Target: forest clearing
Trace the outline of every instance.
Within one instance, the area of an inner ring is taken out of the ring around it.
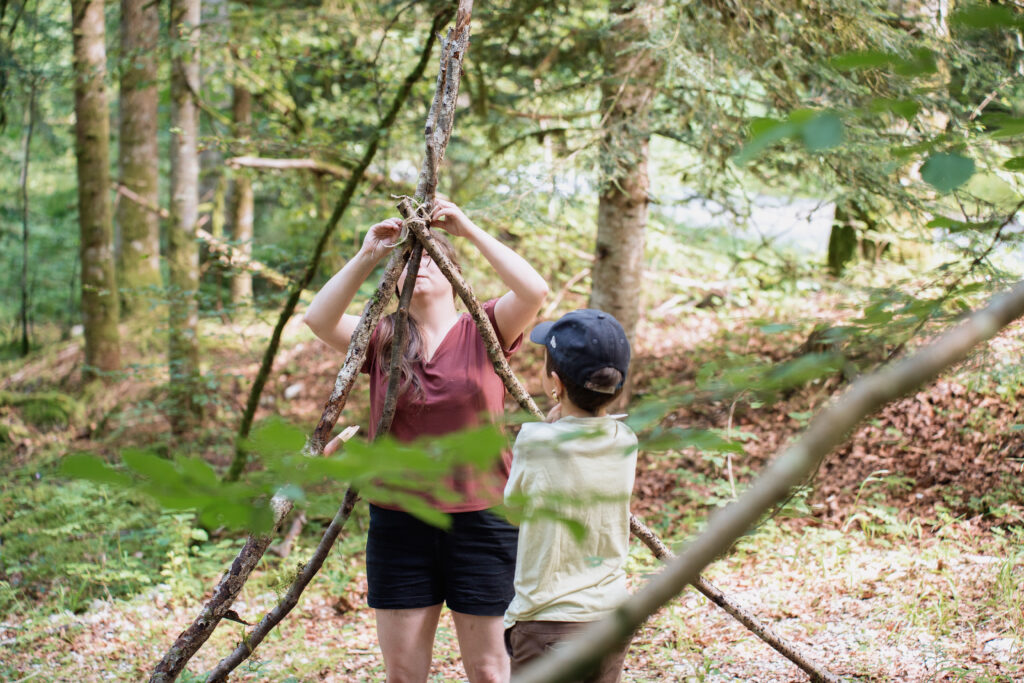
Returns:
[[[41,0],[0,4],[0,197],[0,680],[309,681],[1007,681],[1024,681],[1024,295],[1023,240],[1024,8],[1005,2],[695,0],[691,2],[307,2]]]

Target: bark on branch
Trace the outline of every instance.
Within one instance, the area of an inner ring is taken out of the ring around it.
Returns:
[[[291,278],[263,263],[246,256],[233,246],[221,240],[200,227],[208,220],[208,216],[204,215],[197,224],[195,231],[196,236],[206,244],[211,253],[228,266],[247,270],[262,277],[278,287],[285,288],[292,282]],[[164,219],[169,218],[169,212],[165,209],[153,204],[126,186],[118,184],[115,189],[119,195],[133,202]]]
[[[369,339],[394,291],[396,282],[412,249],[407,243],[392,253],[381,281],[373,297],[367,304],[351,340],[345,362],[337,376],[335,386],[326,404],[321,418],[306,446],[306,454],[315,456],[321,453],[350,393],[355,377],[365,360]],[[346,493],[344,501],[321,540],[310,562],[304,565],[283,600],[252,629],[230,655],[220,662],[208,677],[207,681],[221,681],[253,652],[266,636],[296,605],[301,594],[321,566],[358,499],[358,492],[351,486]],[[228,609],[261,555],[269,544],[269,539],[250,538],[242,552],[253,545],[246,557],[256,556],[232,584],[233,592],[226,591],[215,604],[213,599],[206,607],[216,612],[208,619],[189,628],[199,631],[180,647],[178,642],[172,647],[174,671],[151,680],[174,680],[187,661],[202,644]],[[450,44],[461,45],[460,59],[469,40],[468,19],[473,3],[469,0],[462,0],[459,7],[459,17],[466,17],[466,27],[449,30],[449,40],[454,31],[462,38],[461,44],[447,40],[442,49],[442,68],[452,69]],[[421,75],[438,29],[447,20],[440,14],[435,21],[417,71],[407,79],[402,96],[403,101],[411,84]],[[368,166],[372,153],[369,149],[361,169],[356,170],[331,221],[333,227],[351,196],[360,173]],[[432,195],[436,182],[436,159],[443,156],[445,146],[435,147],[435,155],[429,161],[435,170],[433,178],[421,176],[420,190],[428,186]],[[292,506],[291,501],[275,496],[275,531]],[[415,280],[413,276],[407,280],[406,309]],[[398,101],[390,113],[386,128],[391,124],[399,106]],[[385,431],[391,426],[382,420],[380,427]],[[397,363],[392,363],[392,373],[397,375]],[[449,129],[444,138],[445,144],[451,135]],[[442,96],[440,89],[435,95],[435,100]],[[445,125],[452,125],[452,118]]]
[[[711,517],[704,532],[687,546],[665,569],[607,618],[593,624],[563,648],[535,663],[515,678],[515,683],[550,683],[571,680],[638,627],[653,613],[696,579],[703,568],[726,550],[794,487],[803,482],[829,452],[841,443],[858,423],[887,403],[913,390],[965,358],[972,349],[1024,314],[1024,281],[997,297],[986,307],[911,356],[857,381],[834,403],[820,412],[812,421],[804,435],[781,454],[739,499]]]
[[[229,609],[285,517],[292,507],[290,500],[275,496],[272,501],[275,522],[272,534],[260,537],[250,536],[240,553],[197,618],[178,638],[155,668],[150,679],[151,683],[175,681],[190,659],[206,641]],[[393,252],[375,294],[368,303],[353,335],[345,361],[336,379],[335,385],[318,425],[307,442],[306,452],[313,456],[321,453],[348,397],[355,377],[365,360],[368,341],[391,297],[409,251],[407,245]],[[317,246],[312,263],[301,283],[294,287],[264,358],[261,373],[265,382],[276,351],[275,339],[279,341],[281,329],[294,310],[301,292],[307,285],[327,239],[339,221],[353,195],[362,175],[374,157],[380,141],[379,131],[349,180]],[[418,63],[403,83],[381,125],[378,130],[387,130],[394,122],[414,83],[420,79],[431,54],[437,30],[447,20],[441,15],[437,15]],[[247,410],[249,426],[260,391],[255,386]],[[289,611],[284,608],[279,614],[278,621]]]
[[[408,221],[407,225],[451,283],[455,291],[466,305],[478,328],[496,373],[502,378],[508,391],[524,409],[540,420],[545,419],[543,414],[515,375],[503,353],[494,329],[468,284],[444,253],[437,247],[425,226],[417,221]],[[833,681],[838,679],[826,669],[784,639],[700,576],[692,583],[698,590],[775,649],[811,675],[814,680]],[[631,514],[630,519],[631,532],[648,547],[657,558],[663,560],[672,559],[672,554],[658,537],[637,518]],[[413,213],[413,203],[406,198],[398,206],[403,216]]]

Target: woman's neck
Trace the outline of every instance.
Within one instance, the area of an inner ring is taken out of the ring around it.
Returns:
[[[421,328],[432,334],[448,330],[458,317],[453,300],[446,297],[418,301],[414,299],[412,303],[410,313],[415,319]]]

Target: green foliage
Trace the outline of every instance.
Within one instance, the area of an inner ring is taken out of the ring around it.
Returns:
[[[0,494],[0,535],[4,542],[0,565],[3,580],[23,598],[74,611],[82,610],[93,598],[128,595],[152,584],[158,560],[153,554],[154,526],[159,513],[138,496],[125,493],[109,493],[87,482],[56,483],[7,484]],[[3,609],[18,608],[18,602],[9,599]]]
[[[921,177],[941,193],[948,193],[966,183],[974,173],[975,169],[974,161],[956,153],[936,153],[929,156],[920,169]]]
[[[43,392],[23,394],[14,392],[0,391],[0,407],[13,407],[18,409],[24,422],[41,428],[66,427],[82,418],[83,412],[81,404],[72,396],[58,392]]]
[[[267,502],[274,493],[304,505],[308,490],[328,483],[353,485],[368,497],[385,502],[401,503],[410,513],[439,526],[446,526],[449,520],[419,495],[426,493],[439,500],[452,500],[454,494],[446,489],[444,476],[457,466],[484,470],[492,466],[507,443],[505,436],[493,425],[436,437],[428,437],[408,445],[386,438],[370,443],[353,441],[331,457],[309,457],[303,453],[304,438],[299,430],[278,420],[270,420],[255,429],[249,443],[250,451],[260,457],[263,467],[241,482],[223,482],[204,460],[180,454],[169,460],[149,451],[129,448],[120,453],[124,468],[115,468],[89,453],[69,455],[60,462],[62,475],[142,492],[168,511],[195,511],[203,525],[247,530],[258,533],[268,531],[273,521]]]

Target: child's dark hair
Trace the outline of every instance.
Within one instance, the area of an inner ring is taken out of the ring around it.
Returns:
[[[616,399],[622,392],[624,378],[620,372],[614,368],[608,367],[600,370],[591,375],[588,383],[603,387],[618,387],[611,393],[603,393],[579,386],[568,379],[559,371],[550,354],[545,349],[545,371],[548,375],[552,372],[557,373],[565,389],[569,399],[575,406],[589,413],[594,413]]]

